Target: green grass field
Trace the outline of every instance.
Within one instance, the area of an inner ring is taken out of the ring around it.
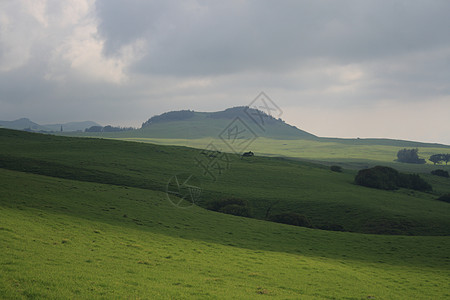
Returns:
[[[433,193],[421,193],[403,189],[396,191],[382,191],[354,185],[353,181],[356,171],[350,170],[340,173],[331,172],[328,167],[311,163],[280,158],[254,157],[246,160],[230,154],[228,168],[219,175],[215,172],[215,180],[197,165],[196,159],[206,159],[198,150],[190,148],[87,138],[70,138],[3,130],[1,134],[0,166],[9,169],[77,180],[127,186],[160,191],[165,191],[169,180],[175,175],[181,173],[192,173],[201,179],[203,192],[197,204],[207,206],[208,202],[219,199],[233,197],[247,200],[250,204],[253,216],[262,219],[271,203],[278,202],[272,209],[272,214],[293,211],[307,216],[315,227],[321,228],[337,224],[341,226],[347,231],[367,233],[382,233],[416,235],[450,235],[449,204],[434,200],[441,195],[450,192],[450,179],[428,175],[422,175],[433,182]]]
[[[379,164],[387,165],[403,171],[411,172],[428,173],[432,170],[439,168],[450,170],[450,166],[444,165],[439,165],[435,166],[429,161],[424,165],[401,163],[395,161],[397,153],[400,149],[407,148],[418,148],[420,156],[427,159],[433,154],[444,153],[450,153],[450,147],[431,144],[423,144],[411,142],[400,142],[385,140],[362,140],[324,139],[311,140],[305,139],[288,140],[272,139],[263,137],[259,137],[247,148],[259,155],[292,158],[319,162],[328,165],[337,164],[346,168],[357,169],[365,168]],[[202,149],[211,143],[224,151],[231,151],[221,139],[217,138],[183,139],[154,138],[132,137],[121,137],[120,140],[151,143],[155,144],[185,146]]]
[[[164,193],[140,189],[75,181],[0,169],[0,242],[2,250],[0,254],[0,293],[4,299],[27,298],[104,298],[173,299],[188,298],[255,299],[268,297],[278,299],[441,299],[449,297],[450,258],[448,252],[450,239],[446,237],[415,237],[370,235],[321,231],[220,214],[199,208],[179,209],[170,204]]]
[[[420,193],[409,190],[383,191],[357,186],[353,182],[355,170],[347,169],[342,173],[331,172],[327,166],[309,162],[272,157],[255,157],[243,159],[230,155],[229,168],[214,180],[195,164],[195,159],[203,157],[198,149],[101,139],[60,137],[0,129],[0,296],[5,299],[48,298],[95,298],[178,299],[193,298],[226,299],[251,299],[267,297],[280,299],[450,299],[450,257],[448,251],[450,244],[450,204],[434,200],[440,195],[450,192],[449,179],[425,174],[421,175],[433,185],[433,193]],[[201,179],[203,191],[198,203],[202,207],[210,200],[231,197],[249,200],[254,218],[244,218],[212,212],[198,206],[182,209],[170,204],[165,191],[167,183],[172,176],[184,172],[192,173]],[[340,223],[348,232],[337,232],[283,225],[262,220],[267,207],[274,202],[273,212],[294,211],[307,215],[316,227]],[[366,234],[376,232],[392,235]]]

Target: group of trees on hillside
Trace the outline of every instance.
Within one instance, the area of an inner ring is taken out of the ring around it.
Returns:
[[[420,158],[418,154],[419,150],[417,148],[413,149],[408,149],[404,148],[406,149],[399,150],[397,154],[397,161],[407,163],[423,164],[426,163],[426,159]],[[450,160],[450,154],[434,154],[429,157],[429,161],[433,162],[435,165],[440,163],[445,162],[446,166]]]
[[[208,209],[219,212],[233,215],[238,216],[248,217],[252,217],[250,207],[248,201],[240,199],[234,198],[226,198],[224,199],[216,200],[209,203],[207,207]],[[269,214],[270,209],[280,201],[277,201],[270,204],[266,214],[266,220],[274,222],[304,227],[313,227],[313,226],[307,217],[298,213],[289,211],[280,213],[273,215]]]
[[[448,178],[450,177],[449,173],[447,173],[449,172],[441,169],[439,169],[431,171],[431,174],[437,176]]]
[[[128,131],[133,130],[136,128],[130,127],[114,127],[110,125],[106,125],[108,126],[92,126],[88,128],[85,129],[85,132],[113,132]]]
[[[417,174],[409,174],[401,173],[394,169],[389,167],[381,166],[377,166],[372,168],[360,170],[354,179],[356,184],[368,187],[386,190],[395,190],[399,188],[404,188],[421,191],[432,191],[432,186],[424,180]]]
[[[404,148],[406,149],[399,150],[397,154],[397,161],[407,163],[423,164],[426,162],[425,159],[419,158],[418,154],[419,150],[417,148],[413,149],[408,149]]]
[[[154,116],[142,124],[142,128],[149,126],[156,123],[172,121],[180,121],[185,120],[191,118],[195,116],[195,112],[192,110],[183,110],[179,111],[172,111],[164,113],[163,114]]]
[[[450,154],[434,154],[430,156],[429,160],[435,164],[435,165],[444,162],[446,163],[446,166],[450,160]]]

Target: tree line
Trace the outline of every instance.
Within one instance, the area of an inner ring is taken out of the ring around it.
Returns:
[[[446,163],[446,166],[450,160],[450,154],[434,154],[430,156],[429,160],[435,164],[435,165],[444,162]]]
[[[408,149],[404,148],[406,149],[399,150],[397,154],[397,161],[407,163],[423,164],[427,162],[425,159],[419,157],[419,151],[417,148],[413,149]],[[450,154],[434,154],[430,156],[428,160],[434,163],[435,165],[440,163],[445,162],[446,166],[450,160]]]
[[[115,132],[126,131],[135,130],[135,128],[131,127],[116,127],[109,125],[105,126],[92,126],[88,128],[85,129],[85,132]]]

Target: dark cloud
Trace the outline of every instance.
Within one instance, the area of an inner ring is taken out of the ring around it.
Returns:
[[[232,73],[250,70],[277,71],[301,67],[301,63],[315,58],[324,58],[341,63],[359,63],[385,57],[393,57],[412,52],[449,46],[449,40],[446,28],[450,28],[450,20],[446,13],[450,8],[450,3],[442,1],[425,2],[381,1],[241,1],[209,2],[188,1],[181,5],[170,1],[160,5],[146,1],[120,2],[105,0],[99,2],[97,9],[100,19],[101,34],[106,40],[106,53],[110,54],[137,39],[145,40],[149,52],[133,66],[134,70],[146,73],[159,73],[180,76],[198,75],[202,76]]]
[[[404,103],[423,109],[429,103],[439,103],[441,111],[450,108],[450,34],[449,1],[319,1],[193,1],[45,0],[33,2],[19,0],[0,3],[0,119],[10,119],[25,116],[46,123],[91,119],[98,122],[122,125],[138,125],[152,115],[176,109],[216,110],[249,103],[262,89],[274,97],[280,107],[289,107],[289,121],[297,125],[294,115],[302,116],[302,111],[323,111],[325,116],[351,111],[369,115],[375,109],[382,115],[381,107],[392,107],[392,111],[399,111]],[[333,126],[338,134],[354,125],[348,121]],[[427,114],[423,122],[431,125],[435,120]],[[450,127],[450,122],[440,120],[439,127]],[[384,116],[396,122],[394,115],[386,112]],[[411,118],[402,117],[416,127]],[[448,136],[442,131],[442,141]]]

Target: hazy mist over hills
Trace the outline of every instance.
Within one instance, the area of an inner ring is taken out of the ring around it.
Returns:
[[[0,121],[0,126],[5,128],[21,130],[42,131],[49,131],[49,132],[53,131],[58,132],[56,131],[61,131],[61,126],[63,131],[83,131],[87,128],[94,126],[101,126],[97,123],[92,121],[72,122],[56,124],[47,124],[41,125],[34,122],[27,118],[22,118],[12,121]]]

